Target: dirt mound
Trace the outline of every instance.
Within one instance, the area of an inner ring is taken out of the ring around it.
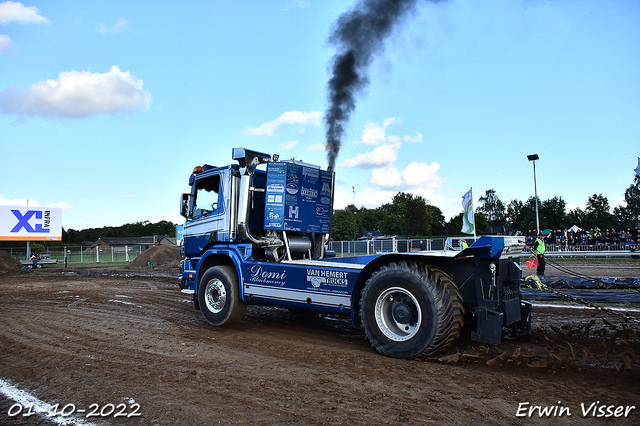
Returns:
[[[0,273],[4,273],[6,272],[20,269],[23,266],[19,262],[12,258],[10,254],[3,250],[0,250]]]
[[[178,267],[181,260],[181,258],[178,247],[172,247],[161,245],[149,248],[131,262],[130,266],[135,268],[160,267]]]

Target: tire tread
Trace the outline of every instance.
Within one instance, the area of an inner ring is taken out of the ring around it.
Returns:
[[[460,336],[464,323],[464,308],[459,290],[451,278],[442,270],[433,266],[416,262],[398,261],[381,267],[368,278],[365,288],[378,276],[388,271],[399,271],[410,274],[422,281],[427,291],[431,292],[435,301],[437,327],[431,342],[418,353],[407,356],[411,358],[433,355],[449,346]],[[360,305],[360,319],[366,336],[376,351],[385,355],[395,356],[382,348],[383,344],[373,337],[366,327],[364,303],[366,293],[363,289]]]

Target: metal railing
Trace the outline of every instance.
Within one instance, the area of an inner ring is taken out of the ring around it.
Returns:
[[[598,244],[594,245],[571,245],[549,244],[545,244],[547,251],[554,252],[573,252],[578,251],[582,252],[601,251],[629,251],[629,245],[625,245],[621,244],[613,245]]]
[[[438,250],[444,247],[443,243],[444,239],[403,239],[390,238],[386,239],[378,239],[351,241],[330,241],[327,249],[335,251],[337,257],[343,257],[361,255],[367,255],[394,252],[408,252],[426,250]]]
[[[459,250],[458,239],[465,239],[470,246],[474,240],[469,237],[457,237],[426,239],[401,239],[391,238],[351,241],[330,241],[327,248],[334,251],[337,257],[342,257],[397,252],[401,253],[425,250],[434,251],[449,249]],[[631,251],[629,245],[568,245],[546,244],[546,253],[553,255],[584,255],[595,256],[600,255],[604,256],[619,255],[626,256],[640,254],[640,252]]]
[[[43,264],[50,263],[60,263],[75,264],[100,263],[124,263],[133,261],[139,255],[146,250],[147,247],[142,245],[133,245],[135,246],[112,247],[82,247],[72,246],[50,247],[46,246],[44,250],[39,251],[37,254],[40,259],[39,263]],[[20,262],[30,259],[25,247],[13,247],[11,248],[0,248],[8,253],[13,258]]]

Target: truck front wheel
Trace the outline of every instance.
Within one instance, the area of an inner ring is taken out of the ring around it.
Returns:
[[[457,288],[449,276],[439,269],[415,263],[397,262],[382,267],[369,278],[362,293],[360,308],[360,314],[365,334],[375,349],[383,355],[400,358],[408,358],[433,354],[450,345],[460,334],[464,319],[464,308]]]
[[[246,309],[246,304],[241,300],[239,295],[238,280],[235,268],[224,265],[209,268],[204,274],[198,286],[198,304],[202,313],[208,322],[216,326],[229,325],[240,321],[243,316]]]

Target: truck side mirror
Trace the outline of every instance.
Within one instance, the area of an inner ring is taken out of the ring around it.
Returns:
[[[189,209],[191,202],[192,194],[188,193],[183,193],[181,197],[180,204],[180,213],[183,217],[187,218],[189,213]]]

